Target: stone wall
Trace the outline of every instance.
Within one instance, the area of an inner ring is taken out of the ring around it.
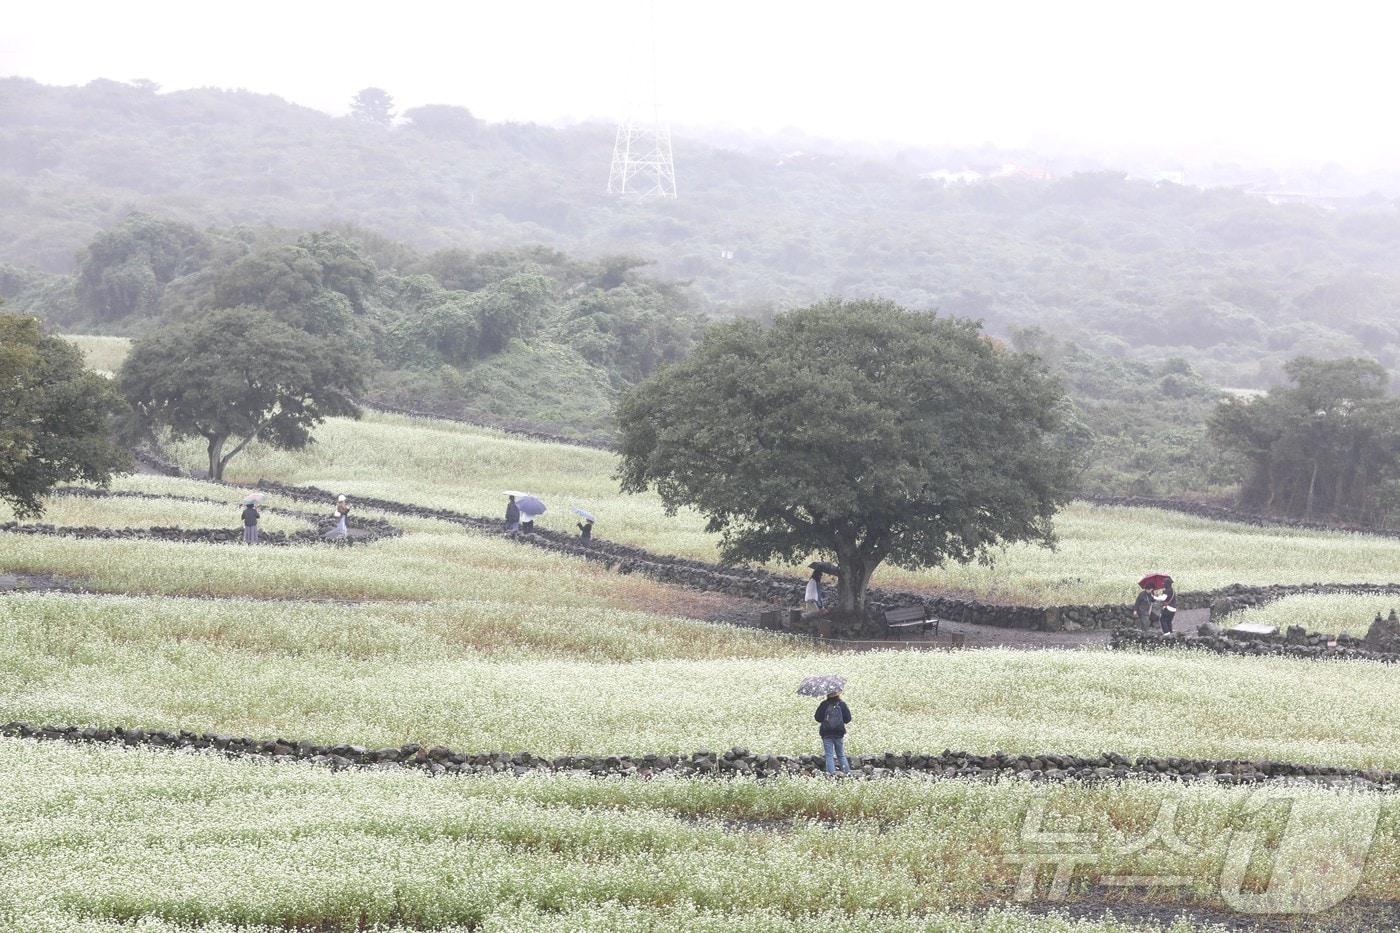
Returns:
[[[1259,527],[1276,527],[1306,530],[1353,532],[1400,539],[1400,530],[1290,519],[1282,517],[1244,511],[1230,507],[1176,498],[1133,496],[1104,496],[1091,494],[1075,497],[1080,501],[1095,505],[1125,507],[1144,507],[1176,512],[1213,520],[1231,522]]]
[[[243,538],[243,529],[237,513],[231,509],[229,528],[193,529],[176,527],[122,528],[116,529],[93,526],[57,526],[45,523],[22,523],[11,521],[0,524],[0,532],[86,539],[125,540],[157,540],[207,544],[240,543]],[[262,530],[259,535],[259,545],[281,546],[322,542],[336,524],[335,516],[325,513],[312,513],[278,509],[280,513],[296,517],[308,522],[308,529],[289,533]],[[71,487],[53,489],[52,494],[88,498],[128,498],[185,501],[219,505],[227,504],[195,497],[153,494],[136,491],[118,491]],[[402,531],[384,519],[352,517],[350,524],[355,533],[355,538],[339,539],[334,543],[365,543],[384,538],[401,536]]]
[[[1313,659],[1367,660],[1388,663],[1400,662],[1400,652],[1370,650],[1365,640],[1344,634],[1335,635],[1305,631],[1302,627],[1295,627],[1288,632],[1272,636],[1249,636],[1224,630],[1190,633],[1177,632],[1164,634],[1126,628],[1114,630],[1110,638],[1110,647],[1117,650],[1153,650],[1163,648],[1199,650],[1219,654],[1256,657],[1274,656]]]
[[[416,743],[374,749],[350,744],[326,745],[284,738],[260,739],[223,734],[121,727],[36,725],[17,721],[0,725],[0,736],[78,743],[95,743],[197,751],[233,757],[255,757],[279,763],[301,762],[337,769],[363,768],[379,770],[419,769],[432,774],[503,774],[569,773],[642,778],[664,773],[690,777],[769,777],[818,773],[824,765],[821,756],[755,753],[739,746],[726,751],[700,750],[689,754],[599,753],[547,757],[521,751],[460,752],[443,746],[426,747]],[[1377,769],[1356,769],[1265,760],[1128,757],[1110,752],[1091,756],[1051,754],[983,755],[946,749],[940,753],[886,752],[866,755],[848,754],[852,769],[867,779],[906,776],[945,779],[984,779],[1010,776],[1032,781],[1070,781],[1103,782],[1133,779],[1151,779],[1233,785],[1282,780],[1348,785],[1388,791],[1400,790],[1400,773]]]

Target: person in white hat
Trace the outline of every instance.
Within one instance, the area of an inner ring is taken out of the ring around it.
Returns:
[[[338,537],[348,537],[347,515],[350,509],[345,495],[341,494],[338,498],[335,513],[338,518],[338,522],[335,531]]]

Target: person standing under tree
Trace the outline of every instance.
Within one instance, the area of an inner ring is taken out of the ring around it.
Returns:
[[[822,578],[822,572],[818,569],[814,569],[806,585],[804,596],[804,611],[811,613],[824,610],[824,597],[821,584]]]
[[[840,691],[833,691],[819,704],[814,717],[819,724],[819,732],[823,744],[826,774],[834,776],[837,759],[845,776],[850,774],[850,768],[844,749],[844,739],[846,732],[846,725],[851,722],[852,717],[850,709],[841,697]]]

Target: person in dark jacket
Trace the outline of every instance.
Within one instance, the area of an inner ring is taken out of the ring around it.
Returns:
[[[249,502],[244,504],[242,512],[242,517],[244,528],[244,534],[243,539],[245,544],[254,545],[258,543],[258,523],[260,516],[260,512],[255,502]]]
[[[588,519],[583,523],[579,523],[577,527],[579,528],[581,540],[586,542],[591,540],[593,527],[594,523],[593,519]]]
[[[506,508],[505,523],[507,532],[516,532],[520,530],[520,511],[513,494],[508,499],[508,503]]]
[[[1162,633],[1169,634],[1173,632],[1175,616],[1178,610],[1177,599],[1172,579],[1168,577],[1165,581],[1161,611],[1159,619]]]
[[[828,775],[835,775],[835,766],[838,759],[843,773],[847,775],[851,774],[849,765],[844,749],[844,740],[847,724],[851,721],[852,717],[849,707],[841,698],[841,693],[837,691],[828,694],[827,698],[818,706],[814,718],[820,725],[818,730],[822,740],[825,757],[825,769]]]
[[[1140,589],[1133,608],[1133,613],[1139,628],[1145,631],[1151,629],[1151,617],[1153,606],[1153,592],[1145,587]]]

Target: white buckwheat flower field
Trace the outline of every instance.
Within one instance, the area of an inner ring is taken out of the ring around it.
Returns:
[[[666,516],[656,498],[617,493],[612,454],[442,421],[369,412],[362,421],[330,420],[299,454],[252,447],[229,466],[231,484],[267,479],[347,493],[355,520],[384,519],[403,533],[345,546],[300,542],[276,546],[0,532],[0,722],[211,733],[321,744],[563,756],[680,756],[738,748],[794,758],[820,752],[812,701],[793,692],[803,676],[837,670],[849,679],[849,754],[1082,756],[1290,763],[1343,769],[1400,770],[1400,667],[1376,662],[1107,649],[1106,638],[1059,650],[843,651],[747,624],[764,607],[739,597],[694,591],[444,520],[358,508],[357,496],[497,518],[506,488],[531,490],[551,504],[540,525],[569,531],[574,505],[598,515],[597,537],[709,562],[716,548],[697,515]],[[1287,786],[1291,810],[1262,805],[1258,787],[1134,776],[1048,782],[1009,772],[975,777],[873,773],[841,782],[795,770],[775,776],[605,775],[563,770],[457,774],[388,766],[348,768],[195,751],[23,738],[0,736],[0,927],[18,930],[792,930],[1101,931],[1210,929],[1239,904],[1260,904],[1284,888],[1325,893],[1346,877],[1344,925],[1400,903],[1400,795],[1347,779]],[[1059,550],[1009,549],[993,565],[879,573],[875,585],[1038,606],[1129,603],[1141,571],[1169,566],[1186,593],[1237,583],[1400,583],[1400,542],[1372,535],[1254,528],[1143,509],[1072,505],[1058,519]],[[117,479],[109,497],[54,494],[40,522],[64,528],[236,528],[244,487],[140,474]],[[1362,635],[1389,596],[1299,595],[1233,617]],[[263,530],[297,532],[334,503],[267,495]],[[92,366],[116,368],[120,345],[86,339]],[[1312,814],[1307,845],[1286,857],[1300,827],[1290,814]],[[1054,888],[1055,858],[1072,860],[1066,886]],[[172,448],[187,470],[200,462],[195,446]],[[1330,846],[1354,860],[1304,858]]]

